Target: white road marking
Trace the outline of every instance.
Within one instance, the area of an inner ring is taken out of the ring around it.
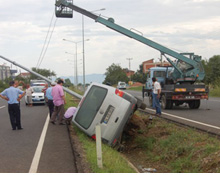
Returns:
[[[1,106],[0,109],[2,109],[6,107],[7,106]]]
[[[35,154],[33,158],[31,166],[29,170],[29,173],[37,173],[39,162],[41,155],[41,154],[43,147],[46,135],[47,130],[48,128],[49,120],[50,118],[48,113],[48,115],[46,121],[44,125],[43,132],[42,130],[41,136],[39,140],[37,148],[35,152]]]
[[[216,102],[220,102],[219,100],[207,100],[209,101]]]
[[[176,118],[187,121],[198,124],[209,127],[216,129],[219,129],[220,131],[220,127],[215,126],[211,125],[196,121],[184,118],[174,115],[163,112],[161,113],[164,114],[174,118]],[[155,110],[148,108],[146,108],[146,109],[154,112]]]

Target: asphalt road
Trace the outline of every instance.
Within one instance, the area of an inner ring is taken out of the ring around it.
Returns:
[[[199,126],[199,128],[205,130],[219,134],[220,134],[220,98],[209,98],[209,100],[203,100],[201,101],[201,105],[199,109],[189,109],[188,105],[174,106],[173,109],[167,110],[162,110],[162,115],[167,117],[167,118],[172,120],[174,119],[185,124],[187,124],[191,123],[191,125],[196,127]],[[142,99],[142,92],[125,90],[129,93]],[[154,111],[149,105],[148,101],[148,97],[144,97],[144,101],[147,105],[147,110],[152,112],[153,113],[155,112]]]
[[[31,107],[25,106],[24,101],[21,104],[21,121],[23,130],[19,130],[13,131],[9,120],[9,116],[7,110],[7,102],[1,99],[0,100],[0,138],[1,142],[0,147],[0,173],[26,173],[30,172],[47,173],[75,173],[76,169],[74,165],[74,159],[67,129],[66,125],[54,125],[48,122],[48,110],[47,106],[43,106],[39,105]],[[42,131],[45,130],[45,137],[43,137]],[[39,142],[40,139],[44,141],[43,142]]]

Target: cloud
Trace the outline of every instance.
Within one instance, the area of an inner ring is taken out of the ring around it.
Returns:
[[[190,51],[208,58],[218,54],[220,49],[220,14],[219,10],[220,4],[220,0],[141,0],[137,1],[129,0],[107,0],[103,1],[91,0],[74,0],[75,4],[90,11],[106,8],[105,11],[96,12],[108,17],[113,17],[116,23],[128,29],[133,28],[143,33],[145,37],[170,48],[181,52]],[[38,60],[47,34],[50,23],[52,20],[52,28],[55,21],[54,10],[54,0],[21,0],[19,1],[4,1],[4,6],[0,6],[0,41],[1,55],[12,59],[29,68],[36,66]],[[86,17],[84,19],[85,39],[91,39],[85,43],[86,74],[97,73],[104,73],[107,67],[114,63],[121,65],[124,68],[128,67],[128,61],[125,59],[132,57],[131,66],[133,70],[137,70],[142,62],[152,58],[156,58],[160,57],[160,52],[149,47],[139,42],[129,38],[106,27],[97,23],[93,20]],[[64,53],[66,52],[75,53],[75,44],[63,41],[63,38],[71,40],[75,42],[82,40],[82,15],[75,12],[73,19],[65,19],[61,18],[57,19],[53,34],[48,48],[41,66],[55,71],[60,76],[73,74],[73,66],[66,60],[71,59],[75,57]],[[78,53],[82,53],[82,43],[78,43]],[[81,70],[80,59],[82,59],[82,54],[78,54],[79,70]]]

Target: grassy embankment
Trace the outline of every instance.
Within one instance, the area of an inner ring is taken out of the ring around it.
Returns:
[[[139,131],[139,133],[142,133],[135,138],[135,143],[137,143],[139,148],[143,148],[145,156],[145,161],[147,161],[153,168],[155,164],[165,172],[174,173],[204,173],[211,172],[220,173],[220,141],[218,137],[210,135],[192,128],[184,127],[179,126],[173,123],[168,122],[160,118],[154,118],[152,124],[147,125],[146,131]],[[138,113],[141,118],[149,117],[144,114]]]
[[[159,118],[154,119],[152,124],[148,125],[145,131],[138,131],[138,134],[134,141],[138,148],[142,149],[143,153],[141,157],[143,157],[148,166],[154,167],[154,165],[163,172],[186,172],[184,173],[192,172],[196,173],[211,172],[220,172],[220,161],[218,156],[220,156],[220,142],[218,138],[213,137],[209,135],[190,128],[184,128],[168,122]],[[121,154],[114,150],[110,147],[106,145],[102,144],[103,152],[103,164],[104,168],[100,170],[97,166],[96,157],[96,149],[95,142],[75,127],[74,127],[81,142],[85,151],[87,159],[91,167],[93,173],[128,173],[135,172],[121,156]],[[77,104],[73,102],[72,97],[67,95],[68,106],[76,106]],[[139,113],[136,114],[143,118],[149,117],[149,116]]]

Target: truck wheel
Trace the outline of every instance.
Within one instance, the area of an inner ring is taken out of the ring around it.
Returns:
[[[188,102],[188,104],[190,109],[194,109],[195,103],[195,101],[192,101]]]
[[[198,109],[200,106],[200,100],[195,100],[195,109]]]
[[[165,95],[162,95],[161,102],[162,109],[171,109],[173,106],[173,104],[172,100],[167,100]]]
[[[192,101],[191,101],[187,104],[189,104],[189,108],[192,109],[198,109],[200,106],[200,100],[194,100]]]

